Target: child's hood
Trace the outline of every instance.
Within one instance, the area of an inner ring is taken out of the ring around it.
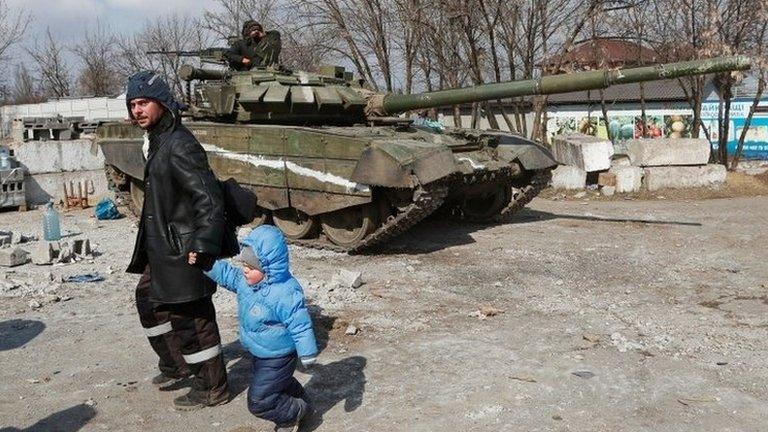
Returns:
[[[287,246],[282,233],[279,229],[271,225],[262,225],[252,230],[241,243],[251,248],[259,260],[267,282],[278,282],[283,281],[291,277],[289,267],[289,255]]]

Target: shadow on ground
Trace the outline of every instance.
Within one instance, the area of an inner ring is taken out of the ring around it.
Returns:
[[[39,321],[19,319],[14,319],[0,322],[0,351],[5,351],[21,347],[36,337],[43,332],[45,328],[45,324]]]
[[[528,223],[560,219],[602,223],[608,222],[615,223],[635,223],[651,225],[702,226],[699,222],[679,221],[668,221],[634,218],[611,218],[595,216],[551,213],[527,208],[516,214],[508,221],[501,223],[481,223],[456,221],[434,218],[430,218],[417,225],[391,241],[387,242],[376,248],[364,251],[363,254],[382,255],[411,254],[420,254],[438,251],[446,248],[476,243],[470,234],[500,225],[520,225]]]
[[[364,372],[367,361],[365,357],[359,356],[354,356],[326,364],[317,364],[303,371],[312,376],[304,387],[314,407],[314,411],[308,420],[302,423],[301,431],[315,431],[323,422],[323,416],[343,400],[345,412],[352,412],[361,406],[365,390],[366,380]]]
[[[96,416],[96,410],[92,407],[84,404],[80,404],[74,406],[50,415],[32,425],[27,428],[21,429],[13,427],[7,427],[0,429],[0,432],[75,432],[80,430],[89,423],[90,420]]]

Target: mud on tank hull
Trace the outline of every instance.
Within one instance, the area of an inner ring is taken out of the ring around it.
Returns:
[[[509,133],[463,129],[448,129],[443,132],[407,125],[392,126],[320,127],[258,125],[232,125],[203,122],[185,123],[207,151],[212,169],[221,180],[231,177],[256,192],[261,212],[256,223],[275,223],[293,243],[348,252],[357,252],[382,243],[404,232],[431,214],[477,222],[502,221],[532,200],[549,183],[550,169],[557,164],[549,151],[527,139]],[[141,181],[143,177],[142,131],[125,123],[108,123],[96,131],[107,162],[107,173],[119,189],[130,191],[134,209],[140,209]]]

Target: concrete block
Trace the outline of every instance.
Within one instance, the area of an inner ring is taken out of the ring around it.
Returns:
[[[629,156],[622,154],[618,155],[614,155],[611,160],[611,165],[612,167],[617,166],[630,166],[632,165]]]
[[[726,169],[723,165],[715,164],[696,166],[648,167],[644,169],[644,182],[645,186],[649,191],[653,191],[666,188],[720,187],[725,182],[727,173]]]
[[[104,169],[104,157],[99,146],[93,140],[82,140],[46,141],[30,141],[16,145],[14,149],[17,160],[32,174],[55,173],[65,171],[83,171]]]
[[[45,265],[52,264],[58,256],[58,242],[46,242],[44,241],[39,243],[32,249],[32,253],[31,257],[34,264],[39,265]]]
[[[570,190],[579,189],[585,189],[587,173],[584,170],[574,166],[562,165],[555,168],[552,172],[552,187],[556,189],[566,189]]]
[[[612,143],[608,140],[604,140],[588,135],[577,133],[572,134],[558,135],[552,138],[552,150],[555,157],[559,162],[565,165],[575,166],[587,172],[592,172],[605,170],[610,168],[611,164],[611,158],[614,153],[614,148]]]
[[[607,186],[616,187],[616,177],[614,173],[608,172],[601,172],[598,176],[598,185],[603,186]]]
[[[0,249],[0,266],[11,267],[21,265],[27,263],[29,260],[29,252],[18,247],[16,248],[6,248]]]
[[[601,192],[603,196],[612,196],[614,195],[616,191],[616,187],[614,186],[604,186],[601,188]]]
[[[710,154],[710,143],[705,139],[676,138],[676,139],[664,138],[656,139],[632,139],[625,142],[627,154],[633,166],[665,166],[698,165],[707,164]]]
[[[25,179],[25,186],[26,200],[28,204],[44,204],[51,200],[58,202],[63,200],[63,182],[69,184],[70,180],[74,183],[84,181],[88,183],[89,199],[89,204],[94,205],[101,199],[111,195],[103,168],[97,170],[73,172],[68,172],[28,175]]]
[[[610,172],[614,174],[616,179],[616,193],[632,193],[640,191],[642,185],[643,169],[639,167],[625,166],[615,166],[610,169]]]
[[[82,257],[91,256],[92,252],[89,239],[74,239],[72,246],[72,253],[77,256]]]

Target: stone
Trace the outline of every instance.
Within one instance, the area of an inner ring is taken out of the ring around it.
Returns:
[[[720,187],[725,183],[727,172],[725,166],[717,164],[711,164],[700,166],[679,166],[657,167],[648,167],[644,169],[644,178],[643,182],[647,190],[652,191],[668,188],[674,189],[681,188],[710,187]]]
[[[13,232],[12,234],[11,232],[11,243],[14,244],[19,244],[24,243],[30,240],[29,237],[23,235],[17,232]]]
[[[631,166],[632,165],[629,156],[622,154],[615,155],[612,158],[611,163],[611,167]]]
[[[38,265],[42,265],[53,264],[54,261],[58,259],[60,249],[59,242],[39,242],[32,250],[32,262]]]
[[[8,231],[0,231],[0,247],[12,244],[13,240],[13,233]]]
[[[32,309],[38,309],[42,307],[42,304],[38,301],[34,299],[28,302],[28,306]]]
[[[0,266],[8,267],[12,267],[24,264],[29,261],[29,252],[23,249],[16,247],[18,248],[8,248],[0,249]]]
[[[352,325],[350,325],[346,328],[345,333],[347,335],[356,335],[359,331],[359,330],[356,326]]]
[[[601,190],[602,195],[608,197],[612,196],[614,195],[616,191],[616,187],[614,186],[603,186]]]
[[[611,167],[610,172],[614,174],[616,178],[616,193],[632,193],[639,192],[642,186],[643,169],[639,167],[627,166],[619,166],[621,165]]]
[[[91,256],[92,252],[89,239],[77,239],[73,240],[72,253],[77,256],[82,257]]]
[[[336,273],[332,278],[332,282],[340,286],[355,289],[359,287],[363,284],[361,272],[351,271],[343,269],[339,269]]]
[[[704,165],[708,162],[710,155],[710,143],[705,139],[679,138],[674,139],[668,138],[659,138],[655,139],[632,139],[625,142],[627,154],[633,166],[640,166],[645,167],[654,166]]]
[[[74,256],[71,245],[67,242],[59,242],[58,254],[55,261],[58,263],[65,263],[70,261]]]
[[[616,175],[610,172],[601,172],[598,176],[598,185],[603,186],[616,186]]]
[[[557,161],[562,164],[577,167],[587,172],[592,172],[606,170],[610,168],[611,164],[611,158],[614,153],[614,147],[610,140],[601,139],[588,135],[577,133],[554,136],[552,140],[552,151]]]
[[[554,189],[559,189],[576,190],[585,188],[587,173],[582,169],[574,166],[562,165],[555,168],[552,172],[552,178],[551,182]]]

